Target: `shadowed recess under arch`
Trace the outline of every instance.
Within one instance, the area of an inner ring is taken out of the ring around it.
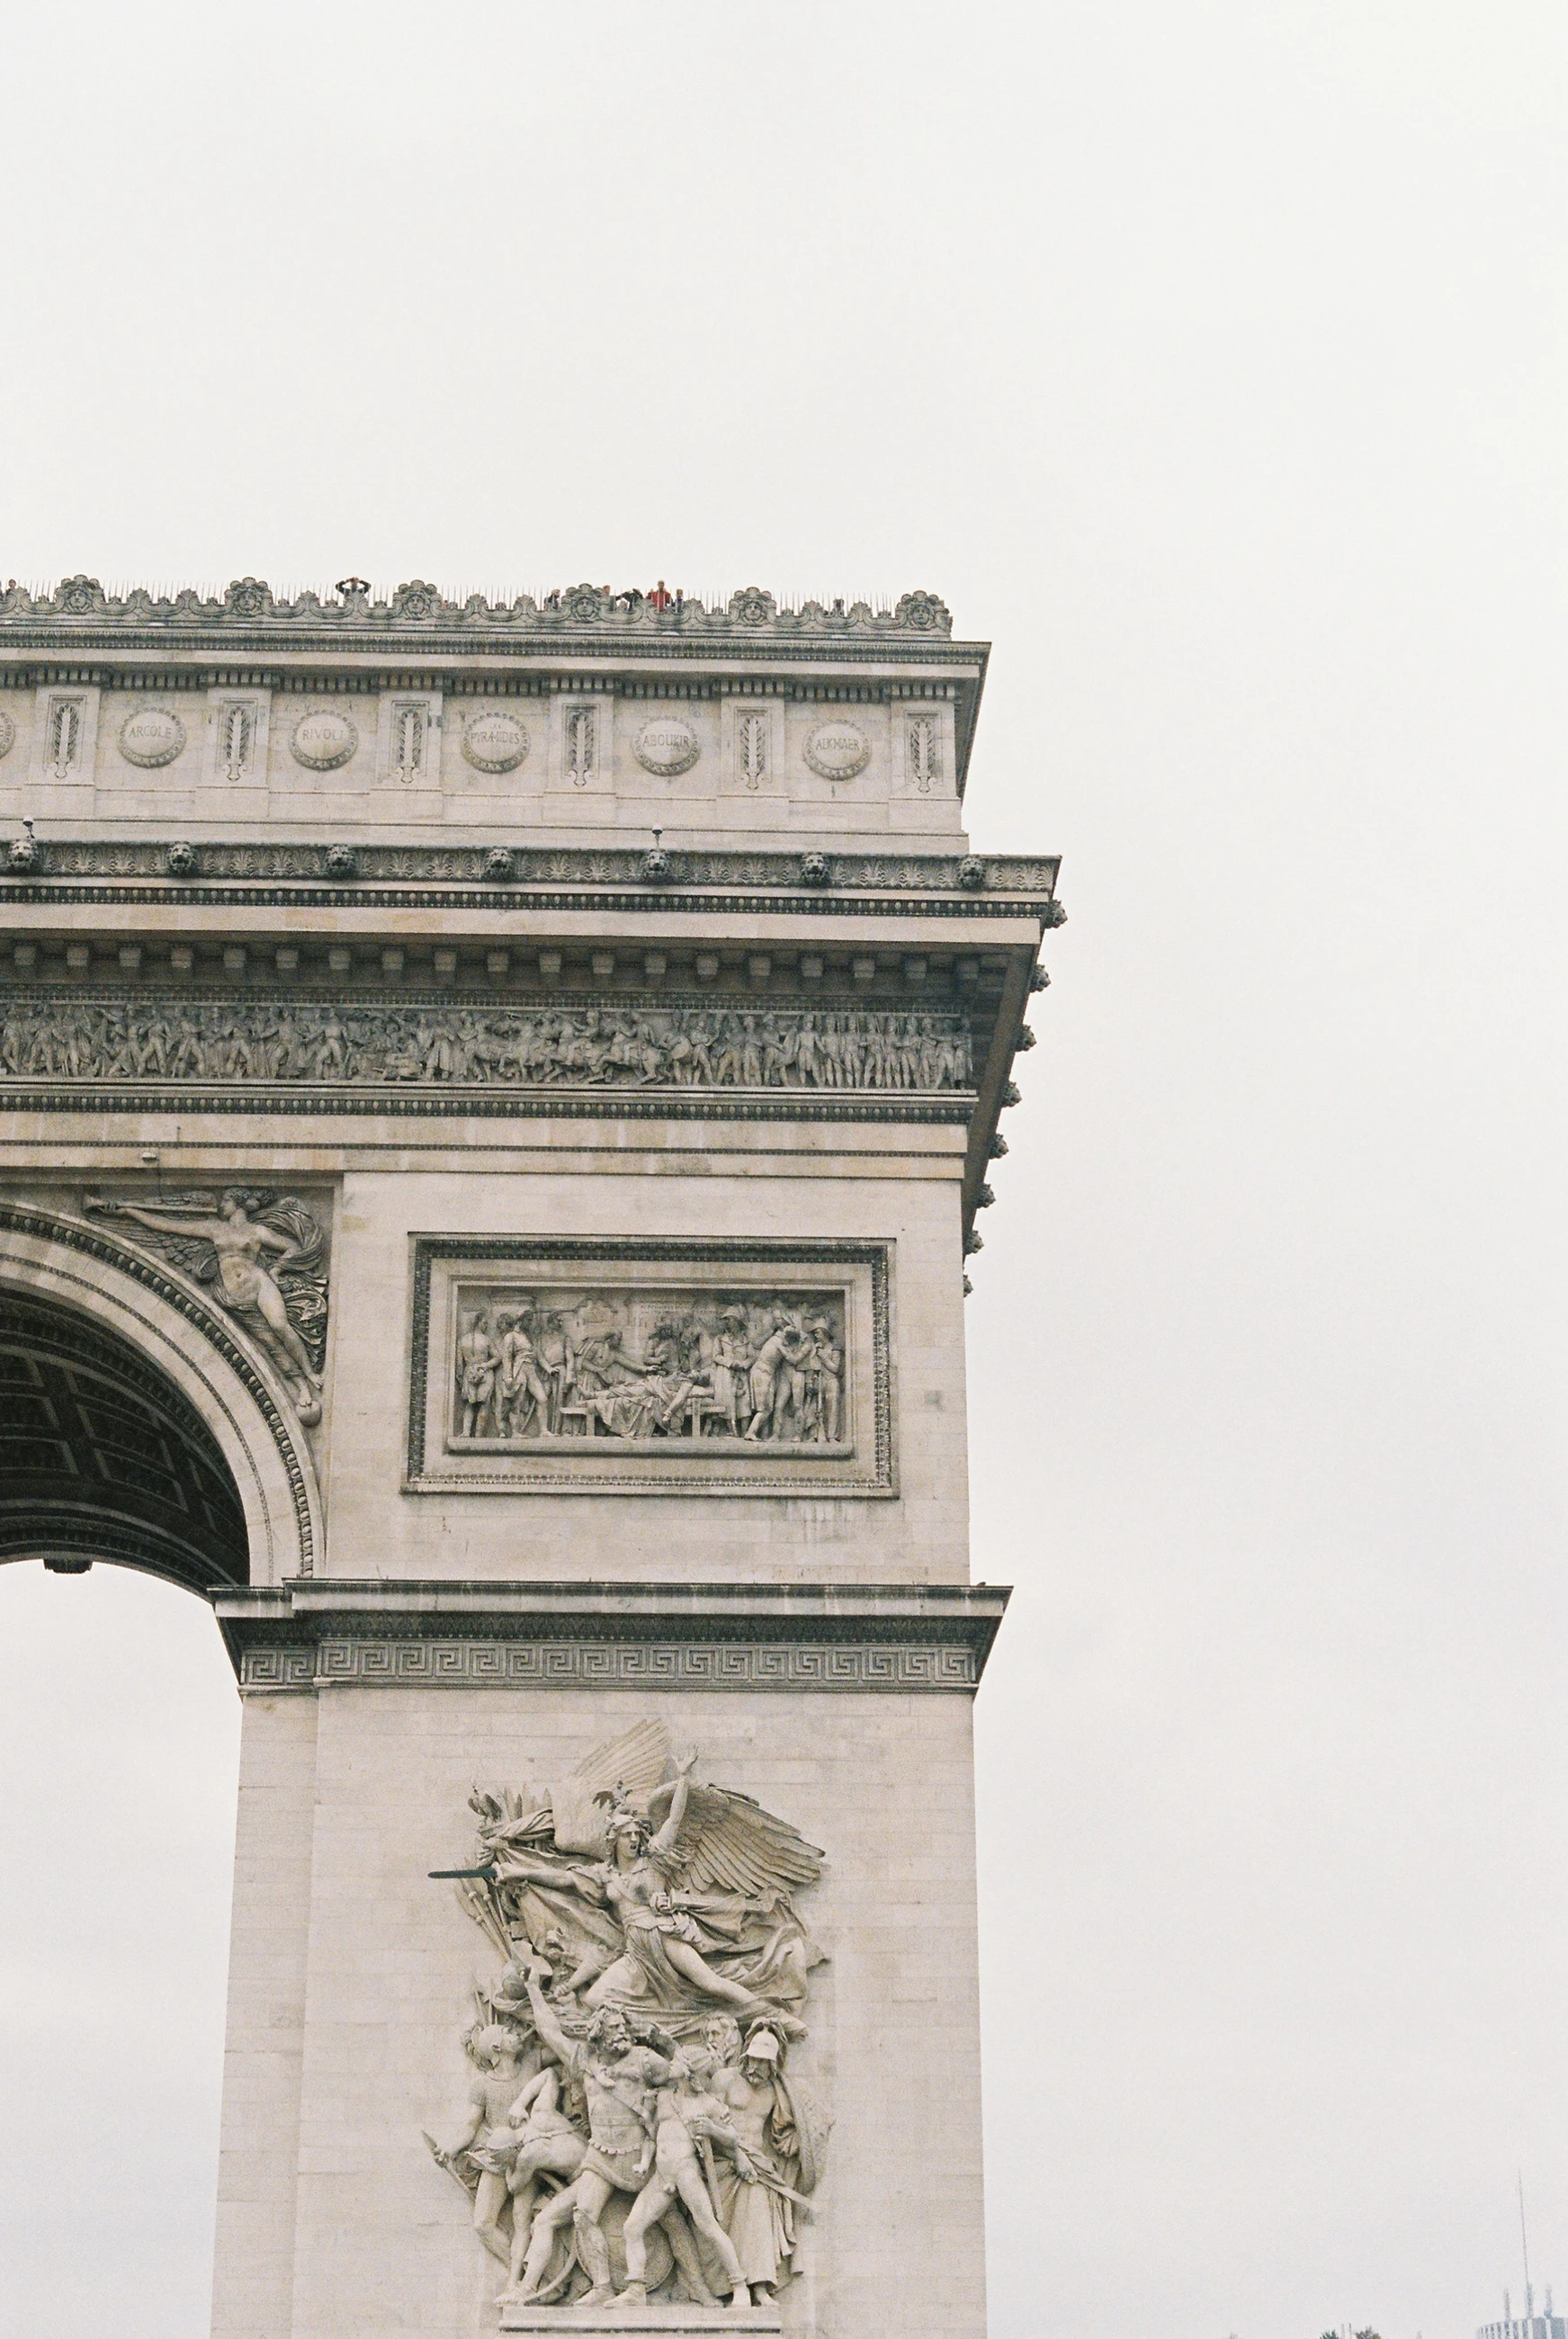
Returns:
[[[99,1558],[148,1571],[199,1594],[249,1582],[247,1535],[240,1497],[222,1452],[191,1401],[130,1346],[84,1316],[15,1292],[0,1290],[0,1559],[37,1558],[58,1572],[82,1571]]]

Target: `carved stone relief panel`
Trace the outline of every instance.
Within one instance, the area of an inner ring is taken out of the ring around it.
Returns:
[[[96,685],[42,686],[37,693],[32,778],[45,786],[93,785],[100,696]]]
[[[690,771],[701,755],[702,742],[695,725],[684,712],[673,708],[657,710],[640,725],[632,743],[636,761],[645,770],[658,777],[672,778]]]
[[[806,763],[820,778],[833,782],[851,781],[864,770],[871,758],[871,743],[863,726],[847,716],[832,716],[813,725],[806,737],[803,750]]]
[[[933,800],[952,797],[955,792],[952,711],[951,706],[941,702],[917,703],[894,707],[892,729],[892,789],[895,795]]]
[[[139,1094],[202,1086],[316,1090],[326,1106],[351,1092],[414,1097],[425,1091],[535,1092],[579,1091],[613,1112],[616,1099],[693,1103],[705,1095],[721,1110],[747,1091],[781,1103],[787,1094],[823,1099],[968,1097],[973,1083],[971,1036],[964,1017],[947,1011],[769,1009],[724,1003],[636,1007],[615,1002],[558,1008],[539,1002],[497,1009],[434,999],[400,1003],[154,996],[79,996],[65,1003],[43,986],[0,991],[0,1092],[39,1080]]]
[[[298,1194],[236,1183],[226,1188],[167,1193],[141,1185],[114,1193],[88,1192],[79,1205],[84,1218],[113,1220],[116,1232],[136,1248],[154,1253],[203,1287],[210,1298],[234,1318],[271,1360],[302,1425],[311,1428],[320,1423],[329,1310],[329,1269],[326,1197],[307,1201]]]
[[[736,697],[724,701],[722,722],[723,785],[726,794],[753,798],[788,794],[783,701],[775,697]]]
[[[381,786],[396,792],[439,789],[441,784],[441,743],[442,699],[440,692],[389,692],[382,695],[378,716],[377,779]]]
[[[309,775],[337,773],[351,761],[360,747],[360,727],[345,706],[329,704],[304,706],[289,725],[289,746],[294,764]],[[294,785],[307,785],[295,775]]]
[[[889,791],[889,706],[877,700],[851,696],[841,700],[809,696],[791,702],[787,714],[787,752],[790,772],[789,793],[797,799],[823,806],[843,806],[885,799]]]
[[[464,762],[475,775],[489,776],[510,775],[525,763],[531,745],[529,731],[519,712],[509,706],[490,706],[468,709],[462,716],[461,750]]]
[[[680,1241],[538,1240],[518,1237],[419,1239],[414,1268],[409,1490],[471,1489],[696,1494],[881,1494],[893,1491],[888,1350],[888,1258],[886,1246]]]
[[[141,699],[134,701],[117,724],[115,737],[120,755],[128,764],[143,772],[159,771],[174,765],[183,755],[188,743],[187,724],[173,705]]]
[[[676,1749],[662,1719],[648,1716],[539,1785],[497,1781],[469,1797],[478,1831],[466,1867],[429,1871],[454,1883],[459,1906],[483,1936],[489,1962],[461,2038],[468,2066],[465,2107],[440,2137],[425,2136],[435,2163],[466,2189],[478,2240],[490,2255],[501,2330],[644,2328],[774,2331],[829,2148],[832,2120],[806,2074],[816,2069],[810,2022],[813,1974],[827,1960],[797,1902],[819,1881],[824,1854],[740,1787],[698,1780],[699,1753]]]
[[[612,781],[614,700],[608,693],[558,693],[550,703],[551,735],[549,786],[566,798],[577,798],[608,792]]]
[[[265,786],[267,777],[271,696],[268,690],[245,687],[209,689],[202,783],[225,789]]]

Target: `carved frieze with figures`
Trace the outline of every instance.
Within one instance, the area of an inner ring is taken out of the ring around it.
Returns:
[[[887,1349],[887,1258],[884,1246],[597,1241],[530,1244],[518,1237],[424,1239],[416,1245],[412,1399],[408,1482],[411,1491],[440,1488],[696,1494],[892,1492],[892,1465]]]
[[[428,1090],[746,1091],[934,1096],[968,1094],[974,1082],[966,1021],[954,1013],[905,1011],[760,1009],[724,1005],[477,1007],[447,1002],[333,1004],[271,999],[96,998],[56,1002],[42,995],[0,1000],[0,1094],[10,1082],[124,1083],[138,1091],[205,1084],[398,1091]]]

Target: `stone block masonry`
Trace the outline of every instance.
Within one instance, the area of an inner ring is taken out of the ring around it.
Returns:
[[[494,2333],[775,2331],[830,2339],[983,2339],[984,2288],[971,1718],[1006,1592],[970,1582],[962,1296],[1056,903],[1056,860],[974,854],[962,820],[986,651],[923,591],[886,608],[573,589],[502,607],[357,581],[286,604],[249,577],[221,597],[113,597],[79,575],[48,596],[0,595],[0,1342],[16,1403],[1,1434],[0,1551],[148,1566],[212,1599],[244,1703],[213,2339],[486,2339]]]

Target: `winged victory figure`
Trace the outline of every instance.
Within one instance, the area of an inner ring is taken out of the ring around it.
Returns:
[[[121,1199],[86,1197],[84,1207],[89,1215],[128,1219],[143,1231],[138,1239],[198,1282],[212,1287],[222,1306],[242,1321],[283,1378],[298,1417],[308,1426],[319,1422],[327,1312],[325,1244],[320,1222],[296,1199],[233,1187],[218,1195],[208,1192],[169,1198],[153,1209]]]
[[[594,2010],[611,2004],[654,2018],[674,2037],[695,2029],[718,2010],[773,2019],[785,2036],[799,2035],[809,1972],[823,1958],[794,1908],[794,1893],[818,1880],[823,1855],[792,1826],[737,1791],[695,1781],[695,1752],[673,1764],[663,1723],[646,1723],[590,1754],[567,1781],[525,1797],[475,1796],[480,1862],[468,1880],[488,1884],[488,1894],[467,1897],[469,1910],[512,1959],[528,1950],[549,1966],[557,1999]]]

